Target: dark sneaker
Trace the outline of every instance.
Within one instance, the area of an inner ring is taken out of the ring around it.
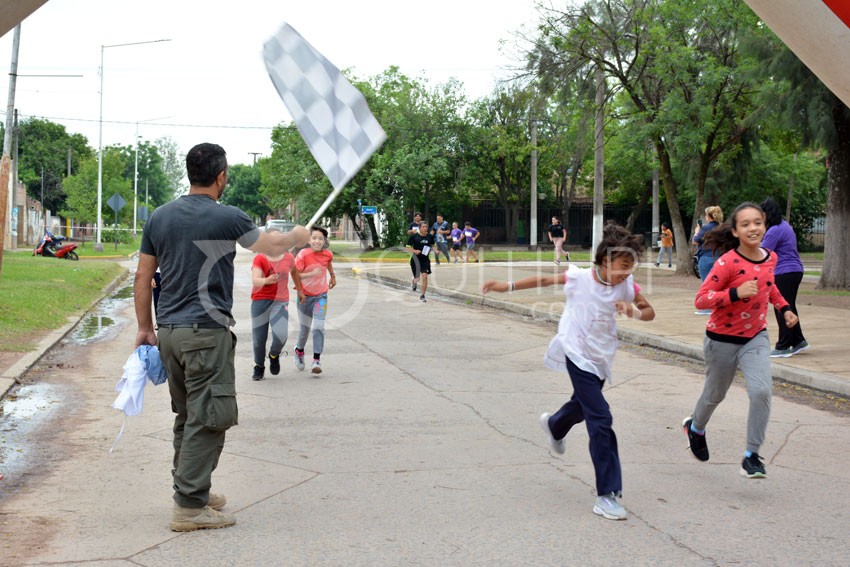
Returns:
[[[683,430],[688,440],[689,447],[694,457],[700,461],[704,462],[709,460],[709,453],[705,436],[705,434],[701,435],[691,431],[692,417],[688,417],[682,422]]]
[[[264,379],[264,367],[255,365],[253,371],[252,379],[255,381],[259,381]]]
[[[791,354],[793,355],[797,354],[806,350],[810,347],[809,343],[805,340],[803,340],[797,345],[791,348]]]
[[[766,478],[766,473],[764,465],[761,461],[760,457],[757,453],[753,453],[751,457],[745,457],[742,462],[740,473],[743,476],[749,478]]]
[[[275,355],[269,354],[270,370],[271,375],[278,375],[280,371],[280,355]]]
[[[426,303],[426,299],[425,295],[421,295],[420,297],[420,301],[424,303],[425,301]]]
[[[191,508],[184,508],[175,505],[172,512],[171,531],[184,532],[202,529],[214,529],[227,527],[235,525],[236,521],[235,516],[220,512],[208,506],[199,509]]]

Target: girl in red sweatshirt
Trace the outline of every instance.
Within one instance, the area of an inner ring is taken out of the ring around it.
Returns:
[[[746,478],[765,478],[766,472],[758,452],[763,442],[770,412],[772,389],[772,378],[770,366],[770,343],[767,336],[767,320],[768,304],[772,304],[782,312],[786,326],[791,327],[797,324],[797,318],[774,283],[775,253],[760,247],[766,229],[764,212],[757,204],[746,202],[737,207],[728,221],[707,235],[703,245],[723,252],[696,295],[695,306],[699,309],[712,309],[704,341],[704,356],[706,365],[704,389],[691,416],[684,420],[683,428],[693,454],[699,461],[708,461],[709,455],[705,435],[705,429],[716,407],[724,399],[738,369],[744,376],[750,401],[748,416],[746,448],[740,472]]]

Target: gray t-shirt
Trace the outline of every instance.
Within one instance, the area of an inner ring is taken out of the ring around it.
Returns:
[[[260,236],[259,230],[245,213],[236,207],[221,205],[207,195],[184,195],[155,210],[146,223],[139,252],[157,257],[161,276],[161,285],[157,311],[157,324],[217,324],[228,326],[232,324],[232,305],[235,247],[236,242],[246,248],[252,246]]]

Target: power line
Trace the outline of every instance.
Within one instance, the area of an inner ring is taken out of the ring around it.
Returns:
[[[231,125],[209,125],[150,122],[145,125],[184,128],[198,128],[221,129],[265,130],[272,131],[275,126],[253,126]],[[54,121],[82,122],[91,123],[98,123],[101,121],[94,119],[87,119],[28,115],[19,113],[19,117],[34,118],[39,118]],[[136,121],[103,120],[104,124],[136,125]],[[6,112],[0,111],[0,115],[6,115]]]

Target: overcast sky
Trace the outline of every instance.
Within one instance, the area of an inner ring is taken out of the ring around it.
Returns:
[[[513,46],[515,33],[536,20],[535,0],[432,0],[424,3],[399,0],[50,0],[22,23],[16,99],[15,105],[22,116],[39,116],[65,125],[68,132],[86,135],[91,147],[98,148],[98,134],[101,46],[170,39],[164,42],[104,49],[103,145],[133,145],[137,132],[146,141],[169,135],[182,153],[198,142],[217,142],[227,150],[230,163],[252,163],[251,151],[269,156],[271,127],[291,120],[269,79],[261,57],[262,45],[286,21],[339,68],[351,68],[360,79],[376,75],[394,64],[410,77],[424,77],[433,85],[453,77],[463,82],[470,98],[485,96],[516,62],[500,45],[503,40]],[[13,30],[0,39],[0,89],[7,94]],[[83,75],[79,77],[28,77],[24,75]],[[5,120],[6,98],[0,109]]]

